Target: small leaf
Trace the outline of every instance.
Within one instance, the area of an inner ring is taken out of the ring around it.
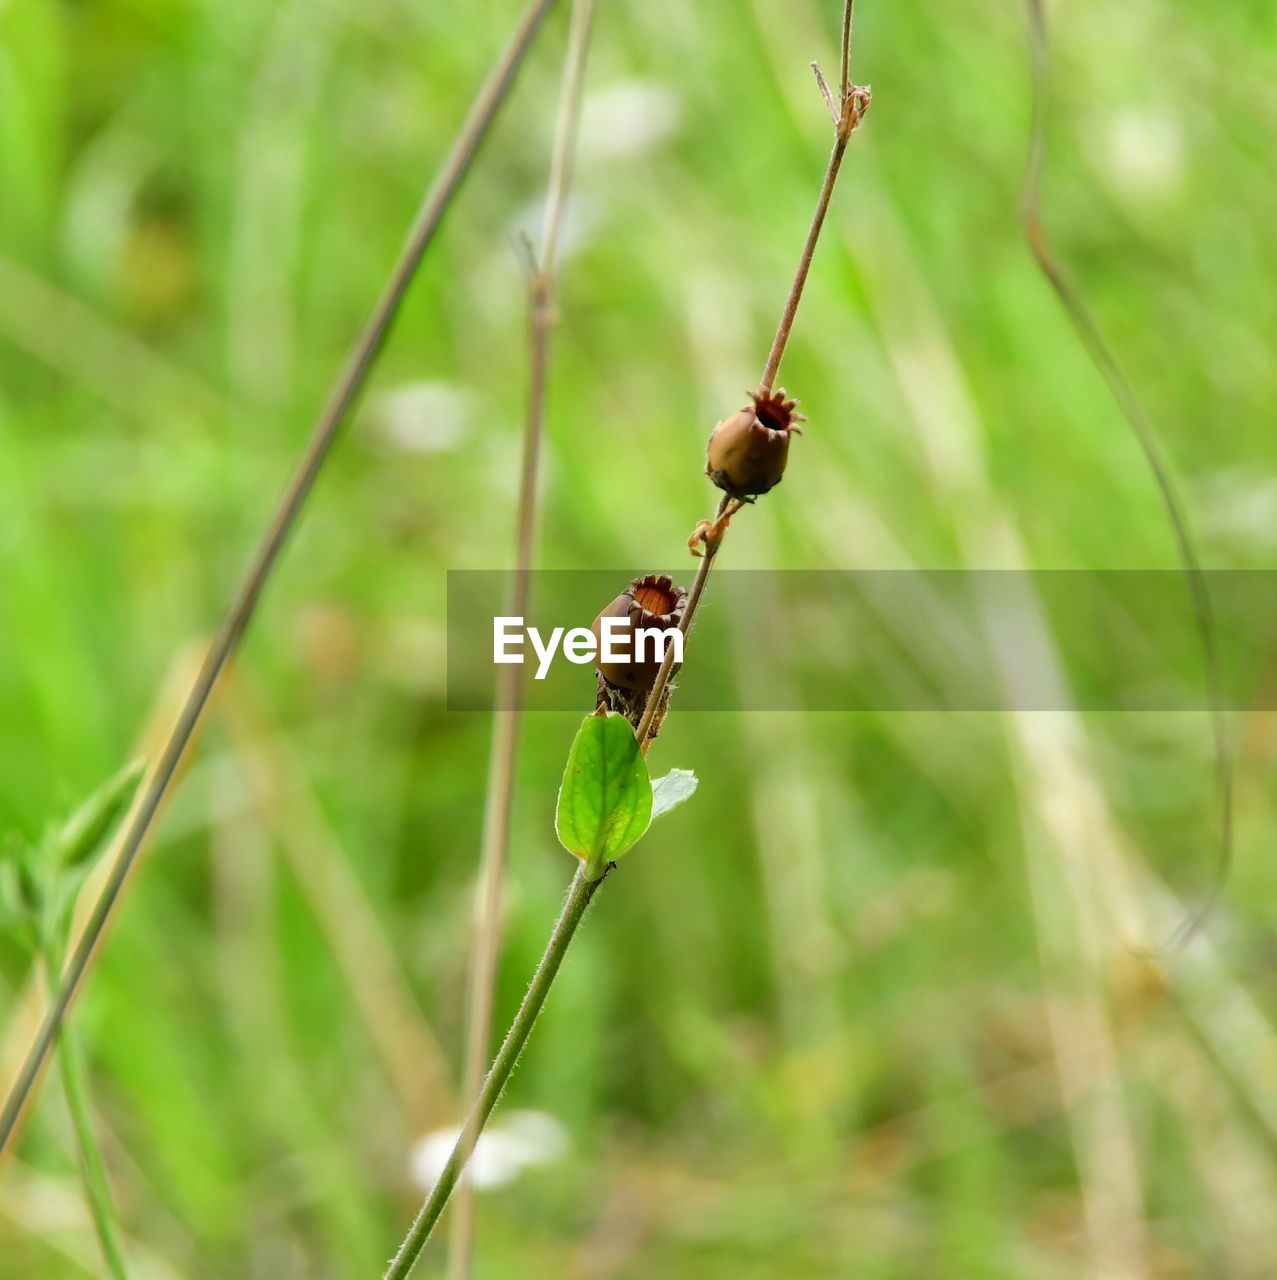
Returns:
[[[654,820],[686,801],[694,794],[698,786],[698,779],[693,771],[673,768],[667,775],[652,781],[652,819]]]
[[[39,896],[32,875],[33,853],[28,845],[15,832],[7,832],[0,840],[0,921],[11,922],[34,916],[40,904],[32,899]]]
[[[54,836],[51,845],[54,866],[69,870],[87,866],[97,857],[116,823],[128,808],[143,773],[141,764],[133,764],[124,769],[90,796]]]
[[[28,855],[29,843],[15,830],[6,830],[0,837],[0,866],[16,864],[18,860]]]
[[[563,846],[586,863],[586,875],[594,880],[602,875],[608,863],[617,860],[642,836],[651,822],[652,792],[646,763],[630,723],[622,716],[612,712],[606,716],[590,715],[584,720],[573,743],[566,766],[556,808],[556,831]]]
[[[20,880],[19,864],[16,858],[0,859],[0,932],[31,954],[38,948],[38,908],[33,908],[27,897],[27,888]]]
[[[39,947],[39,930],[46,899],[46,892],[41,873],[42,862],[38,851],[15,833],[9,831],[0,840],[0,931],[32,955]]]
[[[20,854],[14,863],[19,899],[24,910],[34,917],[42,911],[47,895],[48,873],[36,849],[27,846]]]

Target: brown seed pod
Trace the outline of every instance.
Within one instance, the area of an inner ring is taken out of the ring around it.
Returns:
[[[785,390],[760,395],[750,392],[753,403],[719,423],[708,440],[706,473],[716,486],[735,498],[746,498],[766,493],[781,481],[786,466],[791,435],[801,433],[797,425],[804,418],[795,412],[797,400],[787,399]]]
[[[668,575],[649,575],[633,580],[626,590],[602,610],[593,623],[592,631],[600,648],[596,667],[606,682],[614,687],[634,691],[648,690],[653,684],[662,664],[653,657],[653,646],[648,645],[645,662],[603,662],[602,657],[603,643],[602,624],[605,618],[622,618],[627,620],[627,626],[616,631],[617,642],[624,633],[632,650],[636,628],[670,629],[679,626],[686,606],[688,591],[675,585]]]

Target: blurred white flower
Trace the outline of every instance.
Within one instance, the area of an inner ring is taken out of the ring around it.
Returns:
[[[366,412],[367,421],[376,440],[386,447],[397,451],[426,455],[446,452],[456,449],[468,434],[474,405],[474,394],[463,387],[443,381],[417,381],[384,390],[373,399]]]
[[[624,78],[587,95],[583,101],[576,148],[579,162],[631,159],[655,147],[677,130],[682,114],[679,100],[673,91],[658,82]],[[470,295],[494,322],[506,318],[514,308],[525,307],[525,291],[511,289],[512,244],[524,239],[539,252],[546,210],[545,195],[527,203],[511,221],[507,242],[488,258],[471,279]],[[579,189],[568,192],[559,233],[558,263],[565,263],[589,240],[606,212]]]
[[[1231,468],[1215,476],[1204,488],[1200,499],[1201,525],[1212,538],[1242,546],[1254,551],[1271,553],[1277,546],[1277,478],[1244,468]]]
[[[554,1117],[544,1112],[524,1110],[509,1112],[492,1122],[479,1138],[464,1177],[471,1178],[477,1190],[487,1190],[508,1184],[526,1169],[550,1163],[563,1155],[569,1146],[566,1131]],[[412,1177],[424,1192],[435,1186],[459,1135],[460,1127],[449,1127],[425,1135],[414,1147],[411,1159]]]
[[[1143,198],[1157,197],[1179,184],[1183,170],[1183,142],[1179,122],[1168,109],[1160,107],[1127,107],[1116,112],[1109,122],[1104,141],[1106,164],[1112,186],[1125,194]]]
[[[585,159],[633,156],[652,149],[676,131],[682,118],[681,104],[673,91],[661,83],[636,79],[624,79],[587,94],[583,104],[578,143],[581,156]]]
[[[587,243],[598,221],[594,203],[577,192],[569,192],[563,211],[559,235],[558,259],[560,263],[570,258],[582,244]],[[525,239],[533,248],[533,253],[539,253],[546,213],[547,200],[542,197],[525,205],[513,219],[507,240],[522,255],[516,244],[517,239]],[[495,276],[491,287],[500,291],[503,301],[507,303],[512,299],[523,305],[523,294],[509,289],[511,250],[499,255],[499,283]]]

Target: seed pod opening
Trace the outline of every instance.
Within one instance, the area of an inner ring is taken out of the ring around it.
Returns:
[[[643,661],[636,661],[634,651],[635,633],[639,628],[665,630],[679,626],[686,607],[687,590],[675,585],[668,575],[649,575],[633,580],[625,590],[600,612],[591,629],[599,646],[596,666],[605,681],[614,687],[634,691],[645,691],[653,685],[661,665],[657,648],[649,643]],[[603,621],[608,618],[625,620],[613,629],[614,646],[629,649],[630,660],[623,662],[604,661]]]
[[[791,434],[801,434],[797,425],[804,418],[795,412],[797,401],[786,397],[785,390],[760,395],[750,392],[752,403],[718,424],[708,440],[706,472],[716,486],[737,499],[765,494],[779,483],[786,467]]]

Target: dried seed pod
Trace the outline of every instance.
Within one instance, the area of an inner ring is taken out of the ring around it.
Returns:
[[[687,590],[675,585],[668,575],[649,575],[633,580],[626,590],[602,610],[593,623],[592,631],[600,648],[596,666],[605,681],[613,687],[634,691],[645,691],[653,685],[662,663],[654,655],[654,646],[649,645],[643,662],[633,661],[634,632],[639,628],[665,630],[679,626],[686,606]],[[626,619],[626,625],[613,630],[617,647],[628,645],[631,651],[631,660],[627,662],[604,662],[602,623],[608,618]]]
[[[750,392],[753,403],[719,423],[708,440],[706,473],[716,486],[735,498],[746,498],[766,493],[781,481],[786,465],[791,434],[802,434],[796,424],[804,420],[795,410],[798,401],[786,398],[785,390],[760,395]]]

